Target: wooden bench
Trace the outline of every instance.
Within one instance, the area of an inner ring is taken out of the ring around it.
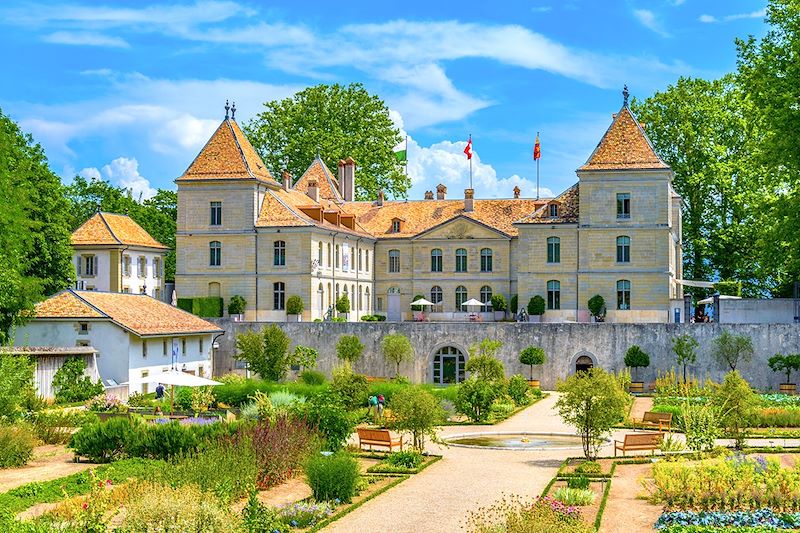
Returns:
[[[634,451],[649,450],[653,452],[661,446],[664,434],[660,433],[642,433],[626,434],[623,441],[614,440],[614,456],[617,456],[617,450],[621,450],[624,456],[627,451]]]
[[[359,448],[362,449],[368,445],[371,452],[373,446],[377,446],[387,448],[391,452],[395,446],[399,446],[402,452],[403,446],[403,441],[402,436],[398,437],[392,437],[389,430],[358,428]]]
[[[667,431],[671,431],[672,413],[663,413],[646,411],[642,419],[634,423],[634,430],[637,423],[643,428],[658,428],[659,432]]]

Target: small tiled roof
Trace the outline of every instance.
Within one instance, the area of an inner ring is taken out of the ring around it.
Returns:
[[[316,179],[318,186],[320,199],[327,199],[332,200],[338,203],[342,203],[343,199],[340,194],[338,180],[335,178],[321,158],[317,156],[298,181],[294,185],[293,189],[301,192],[306,193],[308,189],[308,184],[311,179]]]
[[[99,212],[94,215],[72,233],[71,239],[72,244],[77,246],[108,245],[122,245],[164,249],[168,248],[156,240],[132,219],[127,215]]]
[[[553,200],[547,202],[532,213],[522,218],[514,223],[525,224],[546,224],[577,223],[579,218],[579,184],[575,184]],[[550,217],[549,206],[552,202],[558,205],[558,217]]]
[[[443,200],[387,201],[381,206],[368,202],[356,202],[348,203],[343,206],[344,210],[356,214],[358,223],[373,235],[380,238],[407,238],[412,237],[458,217],[470,218],[510,236],[515,236],[519,233],[512,223],[529,214],[549,200],[545,199],[519,199],[490,199],[473,201],[473,212],[464,212],[464,199]],[[404,221],[400,232],[392,232],[392,219],[400,219]]]
[[[320,222],[311,218],[302,211],[301,207],[315,206],[327,211],[336,211],[346,214],[350,211],[343,211],[335,201],[320,198],[320,203],[316,203],[304,193],[294,189],[287,190],[281,189],[277,190],[270,190],[266,193],[256,225],[258,227],[303,226],[315,226],[340,232],[369,237],[369,232],[364,228],[356,224],[355,229],[351,230],[341,225],[334,225],[327,221]]]
[[[215,325],[192,314],[145,295],[88,291],[79,291],[68,289],[36,305],[34,313],[36,318],[41,319],[51,318],[60,319],[69,318],[76,319],[87,318],[109,319],[125,329],[139,336],[193,334],[223,331]]]
[[[15,355],[40,356],[86,355],[96,354],[98,350],[91,346],[13,346],[11,347],[0,347],[0,353]]]
[[[280,186],[267,169],[262,160],[244,134],[235,120],[226,117],[186,171],[177,181],[220,179],[255,179],[276,187]]]
[[[669,169],[668,165],[658,156],[640,124],[633,115],[628,106],[624,105],[620,112],[616,114],[612,123],[587,161],[578,171],[595,170],[636,170]]]

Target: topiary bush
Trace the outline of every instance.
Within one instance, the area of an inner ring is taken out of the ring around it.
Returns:
[[[336,302],[335,307],[337,312],[341,314],[345,314],[349,313],[350,309],[350,301],[348,296],[344,293]]]
[[[338,452],[329,456],[315,454],[306,462],[305,469],[307,483],[311,487],[314,499],[318,501],[329,501],[338,500],[346,503],[350,502],[356,493],[358,482],[360,478],[360,468],[356,459],[344,452]]]
[[[545,310],[545,301],[543,297],[539,295],[534,295],[529,301],[527,306],[527,310],[529,315],[540,315],[544,314]]]
[[[507,308],[507,303],[504,296],[501,294],[496,294],[491,297],[491,304],[493,311],[504,312]]]
[[[624,358],[624,363],[626,367],[633,368],[636,374],[638,382],[638,369],[648,367],[650,363],[649,355],[645,352],[637,345],[632,345],[627,351]]]
[[[286,310],[287,314],[294,315],[301,315],[304,310],[304,302],[302,298],[298,295],[294,295],[289,297],[286,301]]]
[[[338,358],[351,364],[357,361],[361,356],[365,346],[360,341],[359,337],[356,335],[342,335],[339,339],[336,346],[337,354]]]
[[[530,372],[530,378],[532,381],[532,369],[534,365],[543,365],[546,359],[544,350],[540,347],[534,346],[527,346],[520,354],[519,359],[520,363],[529,366]]]
[[[518,311],[518,296],[519,295],[515,294],[511,297],[509,306],[510,310],[515,315]]]
[[[16,426],[0,426],[0,468],[14,468],[24,466],[33,457],[33,450],[37,443],[37,439],[31,430],[27,426],[18,425]]]
[[[516,374],[509,379],[507,388],[509,396],[514,400],[515,404],[519,406],[527,405],[531,402],[530,392],[530,388],[525,378],[520,374]]]
[[[600,320],[605,316],[606,312],[606,307],[604,299],[601,295],[598,294],[591,297],[588,301],[588,309],[592,316],[598,320]]]
[[[239,295],[233,295],[230,299],[228,307],[228,311],[229,315],[239,315],[244,313],[246,306],[246,302],[245,298]]]

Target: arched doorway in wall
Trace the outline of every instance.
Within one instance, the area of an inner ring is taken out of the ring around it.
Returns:
[[[463,382],[465,378],[465,370],[466,358],[463,352],[459,348],[449,345],[440,347],[434,354],[432,365],[432,380],[434,384],[453,384]]]
[[[594,364],[591,358],[585,355],[581,355],[576,359],[575,364],[575,372],[587,371],[592,368],[593,368]]]

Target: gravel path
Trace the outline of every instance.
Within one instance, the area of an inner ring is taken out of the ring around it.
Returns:
[[[345,533],[387,530],[398,533],[409,532],[454,532],[462,529],[469,511],[492,503],[504,496],[513,494],[528,498],[536,497],[554,475],[564,458],[581,454],[580,450],[526,451],[483,450],[457,447],[430,446],[430,451],[442,454],[445,458],[325,528],[325,532],[340,532]],[[557,395],[551,395],[511,418],[495,426],[451,426],[443,429],[442,436],[474,432],[507,432],[522,431],[571,433],[570,429],[563,424],[553,409]]]
[[[33,481],[47,481],[99,466],[95,464],[73,462],[74,454],[62,445],[46,445],[34,448],[34,457],[25,467],[0,470],[0,492],[4,492]]]

